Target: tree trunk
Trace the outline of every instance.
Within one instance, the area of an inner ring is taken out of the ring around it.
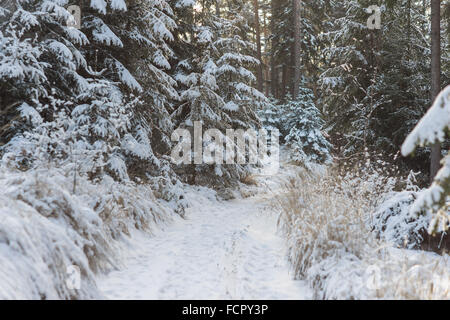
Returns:
[[[259,64],[257,67],[257,87],[260,92],[263,92],[263,65],[261,49],[261,37],[260,32],[259,13],[259,9],[258,0],[253,0],[254,11],[255,27],[256,38],[257,52],[257,59],[259,60]]]
[[[300,80],[301,54],[300,56],[301,44],[301,26],[300,28],[301,20],[301,16],[300,12],[301,6],[301,0],[294,0],[294,9],[293,13],[294,25],[294,70],[293,93],[293,98],[296,99],[299,93]]]
[[[290,48],[289,53],[285,59],[289,58],[288,73],[288,81],[286,84],[286,88],[287,88],[291,89],[289,91],[291,98],[295,98],[297,95],[295,91],[296,86],[295,83],[296,57],[295,53],[296,51],[295,41],[294,40],[291,44]],[[292,39],[296,38],[294,27],[291,34]],[[294,14],[292,18],[294,19]]]
[[[272,14],[271,19],[271,31],[272,35],[271,48],[271,92],[273,97],[278,98],[278,80],[276,60],[275,54],[275,50],[278,45],[278,39],[275,33],[275,25],[277,17],[278,9],[278,0],[271,0],[271,8]]]
[[[408,51],[408,59],[411,59],[411,0],[408,0],[408,20],[407,33]]]
[[[219,17],[220,17],[220,8],[219,1],[221,0],[215,0],[215,4],[216,16]]]
[[[441,89],[440,84],[440,73],[441,69],[440,56],[441,55],[440,50],[440,0],[431,0],[431,101],[433,102],[439,93]],[[432,183],[434,178],[440,167],[441,153],[441,147],[439,143],[437,143],[431,147],[430,178]]]
[[[264,73],[265,81],[264,85],[265,89],[265,94],[268,98],[269,94],[270,85],[269,70],[269,66],[267,57],[265,55],[263,67],[264,67]],[[264,21],[263,19],[264,25],[263,24],[264,33],[264,38],[265,50],[267,50],[268,46],[268,31],[267,26],[266,11],[264,6],[263,9],[263,13]]]
[[[282,68],[281,88],[280,92],[281,98],[284,102],[286,97],[286,96],[288,92],[287,89],[288,81],[289,77],[289,73],[290,69],[286,63],[283,63]]]

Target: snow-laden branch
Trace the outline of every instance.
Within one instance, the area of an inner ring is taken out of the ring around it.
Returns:
[[[427,144],[434,144],[438,142],[443,142],[445,138],[445,132],[450,129],[450,84],[439,94],[432,106],[410,134],[408,136],[402,146],[401,150],[403,155],[406,156],[410,154],[415,150],[417,146],[423,146]]]

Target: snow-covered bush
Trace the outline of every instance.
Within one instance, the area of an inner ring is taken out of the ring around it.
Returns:
[[[412,205],[417,197],[418,192],[410,191],[403,191],[401,192],[395,192],[384,202],[377,208],[372,219],[373,230],[382,240],[399,247],[405,247],[409,249],[419,248],[424,240],[423,236],[426,231],[432,216],[428,214],[417,217],[410,214],[410,209]]]
[[[351,254],[357,257],[361,256],[365,245],[366,246],[376,238],[367,231],[366,224],[368,217],[368,213],[374,209],[374,199],[370,200],[370,196],[378,198],[378,193],[381,183],[371,183],[361,177],[354,177],[348,176],[344,178],[337,176],[328,171],[324,174],[316,173],[301,173],[296,179],[292,179],[288,187],[289,193],[286,198],[279,198],[281,211],[281,225],[288,233],[290,252],[289,256],[295,268],[295,274],[302,277],[306,276],[309,268],[329,256]]]
[[[389,300],[446,300],[450,299],[448,288],[450,283],[450,261],[447,255],[443,257],[432,253],[396,249],[378,244],[379,246],[367,247],[361,259],[350,254],[344,255],[330,256],[311,268],[308,277],[315,276],[323,279],[323,288],[318,295],[319,298],[328,299],[351,300],[372,300],[376,299]]]
[[[371,230],[372,224],[372,213],[383,203],[395,184],[392,178],[386,178],[369,171],[366,175],[356,174],[349,174],[345,177],[336,175],[330,168],[322,172],[313,172],[301,171],[298,177],[292,179],[287,186],[287,192],[278,197],[279,210],[281,211],[280,225],[286,234],[289,251],[288,255],[296,277],[307,281],[314,291],[314,298],[319,299],[449,299],[448,284],[450,280],[449,265],[448,259],[429,253],[425,254],[427,259],[422,258],[419,253],[396,251],[384,242],[379,240]]]
[[[446,136],[450,130],[450,86],[447,86],[436,98],[432,106],[406,139],[402,147],[402,154],[406,156],[412,153],[418,146],[431,145],[444,142]],[[429,232],[433,233],[447,230],[450,222],[450,154],[447,154],[442,161],[442,167],[438,172],[431,187],[421,192],[411,209],[412,213],[418,215],[426,211],[430,211],[434,213],[434,217],[429,226]]]
[[[127,104],[118,88],[105,81],[89,83],[84,94],[79,96],[78,104],[68,102],[48,96],[49,103],[44,105],[36,101],[33,107],[24,102],[19,108],[21,122],[27,124],[29,129],[15,135],[2,149],[4,153],[8,153],[11,161],[12,155],[16,158],[18,166],[29,169],[51,164],[60,167],[72,164],[79,174],[88,174],[93,178],[106,172],[122,180],[128,180],[127,169],[125,161],[127,156],[134,151],[133,156],[145,158],[141,154],[145,152],[145,148],[138,149],[139,145],[135,138],[131,138],[131,120],[134,100]],[[52,113],[53,115],[50,121],[39,115],[43,113]],[[128,138],[128,143],[123,142]],[[86,103],[81,102],[86,99]]]
[[[8,160],[6,156],[0,163],[0,186],[3,191],[0,198],[0,299],[75,299],[102,298],[95,284],[95,273],[116,268],[120,263],[116,255],[121,249],[121,239],[130,234],[133,229],[148,231],[171,220],[175,215],[176,205],[156,198],[150,186],[131,183],[120,183],[106,176],[95,185],[83,175],[76,179],[63,169],[45,168],[30,170],[24,172],[8,169]],[[72,266],[77,266],[81,272],[81,285],[79,290],[70,289],[66,283],[69,278],[68,269]]]
[[[419,215],[412,213],[411,208],[416,200],[424,190],[422,190],[418,187],[416,178],[417,174],[411,171],[406,181],[406,187],[403,191],[397,192],[392,192],[386,196],[386,200],[378,207],[373,215],[371,225],[373,230],[380,239],[395,246],[411,249],[419,249],[433,251],[439,253],[445,253],[449,246],[449,239],[448,234],[444,232],[429,235],[428,228],[433,218],[432,212],[426,211]]]

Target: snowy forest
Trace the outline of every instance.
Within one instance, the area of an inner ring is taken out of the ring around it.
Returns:
[[[339,300],[405,299],[450,300],[450,2],[446,0],[0,0],[0,300],[110,299]]]

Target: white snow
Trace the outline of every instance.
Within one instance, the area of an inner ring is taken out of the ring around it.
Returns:
[[[116,10],[127,11],[127,7],[125,1],[123,0],[112,0],[111,3],[111,8],[112,8]]]
[[[119,37],[117,37],[109,27],[99,18],[96,17],[92,20],[96,27],[93,31],[92,34],[94,39],[99,42],[104,43],[109,46],[114,45],[114,46],[123,47],[123,44]]]
[[[125,67],[123,64],[116,60],[115,61],[115,66],[117,69],[120,80],[130,88],[136,90],[140,92],[144,91],[142,87],[139,83]]]
[[[95,9],[99,11],[100,13],[105,14],[106,14],[106,10],[107,4],[104,0],[91,0],[91,2],[90,6]]]
[[[151,237],[142,233],[134,233],[125,269],[112,272],[98,281],[99,290],[109,299],[310,299],[312,294],[304,282],[292,279],[286,258],[285,243],[282,237],[277,234],[277,217],[260,195],[251,198],[226,201],[218,201],[210,190],[204,188],[188,191],[187,196],[192,206],[187,211],[185,221],[181,218],[165,230],[158,231]]]
[[[230,101],[225,104],[224,109],[230,111],[237,111],[239,110],[239,106],[234,102],[232,101]]]
[[[400,192],[393,192],[387,196],[385,201],[378,207],[373,215],[371,225],[375,233],[384,241],[394,246],[412,248],[417,247],[423,241],[422,232],[427,229],[432,217],[429,212],[419,215],[412,214],[411,207],[418,196],[422,193],[409,190],[405,190]]]
[[[405,156],[411,154],[415,149],[416,145],[422,146],[426,144],[433,144],[437,142],[443,142],[445,137],[445,131],[450,129],[450,84],[437,96],[433,105],[419,122],[413,131],[409,135],[402,146],[402,154]]]
[[[24,118],[28,121],[34,124],[37,124],[42,123],[43,120],[39,113],[32,107],[25,102],[23,102],[18,108],[18,110],[23,118]]]
[[[450,85],[441,91],[435,100],[432,106],[408,136],[402,146],[401,152],[405,156],[410,154],[419,146],[432,145],[445,140],[446,133],[450,128]],[[420,193],[417,199],[411,208],[411,213],[417,215],[425,209],[437,213],[429,227],[429,232],[438,231],[446,231],[450,218],[450,214],[445,207],[445,203],[450,201],[450,197],[446,191],[446,185],[448,185],[450,177],[450,156],[448,153],[441,162],[443,165],[436,175],[431,187]]]

